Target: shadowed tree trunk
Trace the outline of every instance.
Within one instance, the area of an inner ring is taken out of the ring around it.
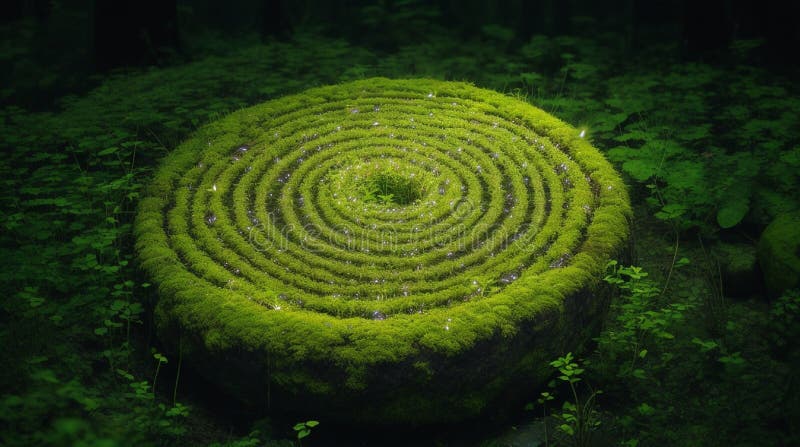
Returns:
[[[553,35],[567,35],[571,34],[571,29],[572,1],[570,0],[555,0],[553,5],[554,23],[554,28],[552,32]]]
[[[18,20],[28,17],[34,17],[40,22],[44,21],[50,14],[54,6],[52,1],[48,0],[5,0],[0,3],[0,23],[12,22]]]
[[[683,39],[685,54],[690,59],[701,59],[713,57],[722,50],[726,49],[730,41],[731,31],[726,17],[727,11],[727,5],[725,0],[707,0],[703,1],[685,0],[683,4]]]
[[[533,35],[541,33],[542,11],[541,0],[529,0],[527,1],[523,1],[520,6],[519,23],[518,27],[520,40],[526,43]]]
[[[286,6],[282,0],[263,0],[262,7],[262,14],[261,35],[262,39],[266,39],[272,37],[281,39],[289,36],[291,31],[291,27],[286,10]]]
[[[177,0],[94,0],[94,55],[95,67],[99,70],[106,70],[119,67],[151,65],[161,62],[166,54],[178,49],[177,10]]]
[[[798,66],[800,62],[795,55],[800,44],[800,27],[797,23],[800,12],[800,3],[796,1],[787,2],[776,0],[733,0],[732,9],[734,36],[738,39],[746,39],[763,38],[765,42],[764,55],[767,61],[774,66]]]
[[[4,23],[11,22],[21,19],[23,15],[24,6],[22,1],[5,1],[0,4],[0,23]]]

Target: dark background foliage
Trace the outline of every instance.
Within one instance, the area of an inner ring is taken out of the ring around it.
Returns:
[[[756,261],[755,244],[764,228],[778,215],[799,210],[800,130],[798,2],[738,0],[479,1],[475,0],[212,1],[12,0],[1,3],[0,157],[0,282],[5,293],[0,303],[0,445],[294,445],[293,423],[315,417],[313,407],[301,415],[247,415],[180,364],[180,353],[162,353],[148,318],[156,294],[135,267],[130,226],[142,186],[159,159],[196,128],[231,111],[314,86],[374,76],[435,78],[467,81],[519,97],[579,127],[627,177],[637,210],[629,260],[650,276],[612,266],[607,279],[621,291],[595,343],[582,352],[585,382],[605,391],[598,399],[594,445],[797,445],[800,410],[797,345],[800,298],[797,292],[767,293]],[[431,427],[407,442],[411,445],[541,445],[539,428],[559,418],[536,404],[535,412],[461,427]],[[403,438],[402,434],[371,427],[326,427],[324,419],[302,443],[313,445],[385,445]],[[550,443],[577,444],[576,437],[551,426]],[[569,400],[563,388],[551,410]],[[530,389],[532,403],[541,390]]]

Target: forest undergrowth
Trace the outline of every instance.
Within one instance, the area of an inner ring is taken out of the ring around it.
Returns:
[[[681,61],[675,48],[657,46],[631,54],[614,32],[595,36],[536,36],[517,46],[510,31],[491,25],[466,42],[435,31],[421,41],[386,52],[308,32],[296,32],[289,41],[260,43],[159,68],[111,74],[85,94],[60,96],[47,111],[7,103],[0,110],[0,180],[5,191],[1,196],[0,279],[6,294],[0,305],[0,343],[4,367],[0,369],[0,444],[8,446],[63,446],[186,445],[247,446],[311,445],[324,434],[325,420],[299,428],[252,420],[245,429],[218,418],[181,384],[181,358],[161,352],[149,321],[155,293],[136,268],[130,227],[141,190],[159,159],[200,126],[237,109],[315,86],[375,76],[464,80],[522,98],[577,127],[624,173],[637,209],[629,256],[609,263],[606,282],[618,290],[602,332],[588,351],[554,360],[554,389],[531,391],[531,418],[547,415],[551,445],[797,445],[800,441],[800,393],[797,386],[800,292],[768,297],[760,286],[733,289],[726,271],[731,252],[747,257],[764,226],[781,213],[798,210],[800,177],[800,96],[789,78],[751,65],[751,52],[759,42],[737,41],[724,65]],[[440,434],[436,445],[450,445],[446,434]],[[499,445],[487,438],[482,445]]]

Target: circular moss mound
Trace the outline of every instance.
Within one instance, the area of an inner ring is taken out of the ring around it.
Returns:
[[[453,421],[476,416],[539,385],[552,372],[547,362],[585,340],[606,304],[600,285],[606,261],[618,253],[627,235],[629,204],[623,183],[608,162],[575,129],[522,101],[462,83],[421,80],[373,79],[312,90],[245,109],[204,127],[165,159],[143,199],[135,225],[140,264],[159,285],[160,299],[155,314],[162,339],[181,347],[184,359],[246,404],[278,411],[306,410],[317,417],[404,423]]]

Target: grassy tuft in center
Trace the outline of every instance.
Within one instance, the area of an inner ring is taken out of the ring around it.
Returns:
[[[362,185],[362,200],[366,202],[391,203],[402,205],[408,205],[413,203],[422,197],[423,193],[423,189],[421,183],[414,176],[405,176],[399,173],[393,172],[378,172],[371,175],[365,179]]]

